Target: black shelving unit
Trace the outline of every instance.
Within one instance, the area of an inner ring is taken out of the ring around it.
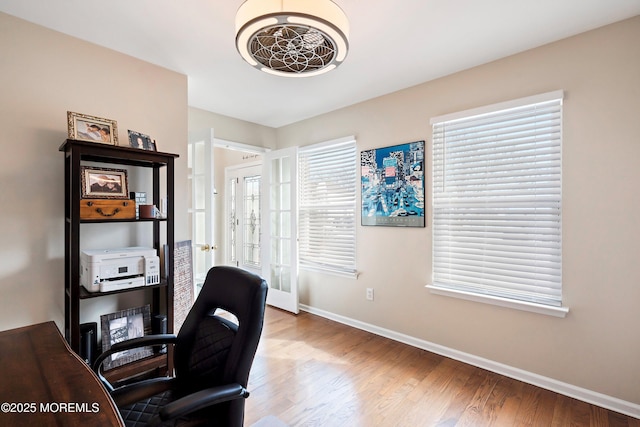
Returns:
[[[69,139],[60,146],[59,150],[65,153],[65,337],[71,348],[78,354],[80,350],[80,300],[137,291],[141,289],[149,289],[153,294],[152,314],[167,314],[167,333],[173,333],[173,305],[174,283],[173,271],[174,225],[174,160],[179,155]],[[166,277],[163,277],[160,284],[107,292],[88,292],[80,285],[80,243],[81,225],[88,223],[104,223],[105,233],[109,231],[108,224],[125,222],[152,223],[153,233],[153,247],[159,252],[165,243],[168,250],[164,255]],[[166,219],[103,219],[93,220],[80,218],[81,184],[81,166],[86,162],[94,162],[146,168],[152,169],[153,179],[152,204],[160,207],[161,195],[160,181],[162,172],[166,173],[166,188],[167,206]],[[166,227],[166,233],[162,242],[162,227]]]

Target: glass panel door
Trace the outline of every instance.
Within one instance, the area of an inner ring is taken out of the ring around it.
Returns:
[[[296,206],[297,170],[297,148],[292,148],[266,153],[263,165],[263,202],[262,215],[264,219],[263,224],[263,235],[265,239],[262,246],[263,252],[263,275],[270,285],[267,299],[267,303],[274,306],[298,314],[298,303],[297,274]]]
[[[262,274],[261,251],[262,227],[261,203],[262,181],[262,166],[258,164],[250,166],[230,167],[225,170],[226,192],[226,236],[226,264],[240,267],[260,275]]]
[[[203,132],[190,134],[188,156],[189,178],[192,190],[190,207],[188,211],[191,222],[193,254],[193,270],[196,295],[201,287],[208,271],[214,264],[214,252],[216,245],[214,239],[214,183],[213,132],[213,128]]]

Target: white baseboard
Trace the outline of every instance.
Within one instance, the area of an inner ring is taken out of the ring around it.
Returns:
[[[533,373],[433,343],[370,324],[349,318],[306,305],[300,304],[300,310],[362,330],[372,333],[456,360],[530,384],[598,406],[636,418],[640,419],[640,405],[569,384]]]

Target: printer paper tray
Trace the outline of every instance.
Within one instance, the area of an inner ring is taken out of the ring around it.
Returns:
[[[100,283],[100,292],[108,292],[120,290],[145,286],[144,277],[141,276],[139,277],[122,279],[118,280],[104,281]]]

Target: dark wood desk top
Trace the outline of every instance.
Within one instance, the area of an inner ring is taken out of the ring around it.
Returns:
[[[118,411],[107,392],[91,369],[71,350],[57,328],[54,322],[47,322],[21,328],[0,332],[0,426],[7,426],[124,426]]]

